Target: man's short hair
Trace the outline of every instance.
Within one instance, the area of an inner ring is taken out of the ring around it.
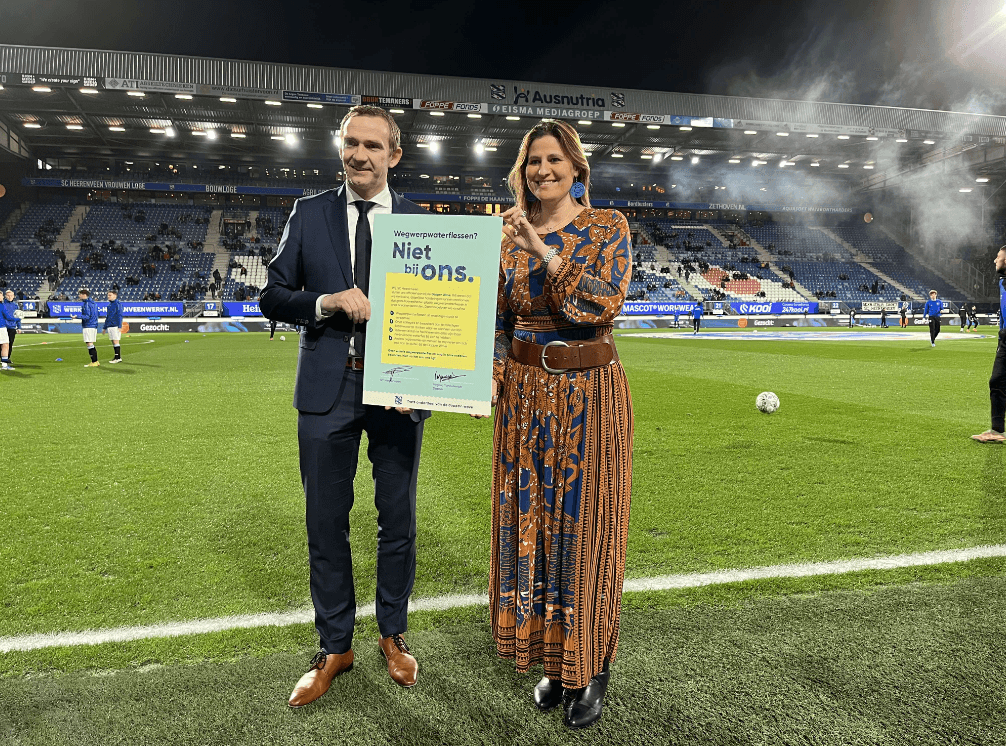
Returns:
[[[371,105],[358,105],[351,108],[342,119],[339,130],[341,134],[346,124],[351,117],[360,116],[378,117],[384,119],[388,124],[390,136],[389,143],[392,154],[399,149],[401,145],[401,132],[399,127],[393,116],[386,110],[380,107]]]
[[[929,291],[929,295],[938,295],[937,290],[933,289]]]
[[[78,294],[81,295],[89,296],[91,294],[90,293],[89,289],[85,288],[81,288],[78,290]]]
[[[117,296],[118,295],[118,291],[114,289],[110,289],[106,292]]]

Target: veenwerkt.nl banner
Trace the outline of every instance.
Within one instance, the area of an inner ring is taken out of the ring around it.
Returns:
[[[140,316],[182,316],[184,312],[184,302],[137,302],[121,301],[122,315],[131,317]],[[59,302],[55,301],[48,301],[47,305],[51,316],[55,317],[80,316],[82,305],[80,301]],[[103,317],[107,314],[108,301],[99,301],[97,304],[99,315]]]

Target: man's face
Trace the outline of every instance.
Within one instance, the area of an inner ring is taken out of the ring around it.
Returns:
[[[390,150],[390,130],[387,122],[380,117],[368,116],[353,116],[346,123],[341,133],[341,155],[348,181],[354,190],[362,196],[370,198],[380,192],[387,183],[388,169],[397,165],[402,155],[402,149]]]
[[[5,292],[5,297],[7,301],[13,301],[14,299],[14,293],[9,290]]]
[[[79,300],[82,300],[80,301],[86,300],[88,296],[82,293],[81,292],[78,296]]]
[[[1000,274],[1006,274],[1006,248],[999,250],[994,261],[996,272]]]
[[[107,294],[107,298],[109,302],[113,301],[117,298],[116,294],[112,292],[108,292]]]

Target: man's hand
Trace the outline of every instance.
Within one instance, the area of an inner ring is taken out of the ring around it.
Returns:
[[[330,313],[341,312],[345,313],[353,323],[361,323],[369,320],[371,316],[371,307],[368,299],[358,287],[346,291],[330,294],[322,299],[322,309],[326,314]]]
[[[404,407],[393,407],[398,413],[410,415],[414,411],[410,408]],[[389,406],[386,406],[384,409],[389,410],[393,408]]]
[[[494,378],[491,385],[491,406],[496,406],[498,397],[498,381]],[[471,417],[477,419],[482,419],[490,417],[492,415],[486,415],[472,414]]]

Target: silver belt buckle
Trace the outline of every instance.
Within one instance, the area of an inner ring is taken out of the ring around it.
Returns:
[[[362,356],[350,355],[348,358],[349,363],[349,367],[354,368],[355,370],[357,361],[358,361],[362,364],[364,359]]]
[[[545,361],[545,356],[548,348],[555,346],[569,347],[568,343],[558,340],[557,340],[546,343],[543,347],[541,355],[541,365],[543,369],[552,374],[566,373],[567,369],[553,369],[548,366]]]

